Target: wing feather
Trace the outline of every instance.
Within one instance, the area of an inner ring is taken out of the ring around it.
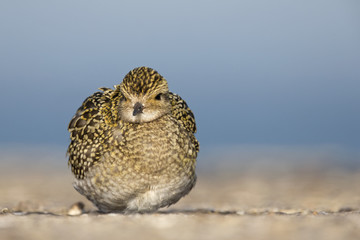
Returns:
[[[196,128],[196,124],[194,115],[191,110],[188,106],[186,102],[178,95],[171,92],[170,91],[169,96],[172,107],[172,113],[173,115],[185,129],[191,133],[192,133],[192,141],[195,146],[195,148],[198,153],[199,149],[199,143],[193,134],[196,133],[197,129]]]
[[[104,112],[103,106],[106,106],[109,101],[110,103],[110,95],[112,94],[113,90],[105,88],[101,88],[102,92],[97,92],[85,99],[81,106],[76,113],[70,122],[68,128],[70,135],[71,142],[67,151],[69,158],[68,164],[71,166],[72,171],[77,178],[84,178],[84,175],[88,168],[98,161],[108,147],[108,140],[112,135],[111,128],[104,117],[103,110]]]

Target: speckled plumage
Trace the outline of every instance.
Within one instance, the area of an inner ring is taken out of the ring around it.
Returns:
[[[194,135],[196,128],[194,116],[184,100],[169,91],[166,80],[152,68],[140,67],[133,70],[128,73],[121,84],[115,86],[116,89],[100,88],[101,92],[96,92],[85,100],[70,122],[69,127],[71,142],[68,149],[69,163],[72,171],[76,178],[74,185],[75,189],[89,199],[103,212],[149,212],[175,203],[192,189],[196,181],[195,167],[199,145]]]

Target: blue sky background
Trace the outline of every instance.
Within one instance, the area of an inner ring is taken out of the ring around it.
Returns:
[[[250,145],[273,146],[335,146],[360,161],[360,0],[320,0],[288,1],[282,0],[208,1],[114,1],[55,1],[35,0],[31,1],[3,0],[0,4],[0,74],[1,88],[0,103],[1,117],[0,145],[6,146],[14,144],[29,145],[49,144],[65,148],[68,143],[67,124],[84,99],[99,87],[119,84],[126,73],[138,66],[148,66],[157,70],[168,80],[170,89],[183,97],[195,113],[201,149],[205,153],[224,146],[233,147]]]

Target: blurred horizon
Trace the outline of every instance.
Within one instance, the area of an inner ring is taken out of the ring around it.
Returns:
[[[350,162],[360,165],[360,14],[360,1],[327,0],[290,2],[282,0],[268,1],[195,1],[169,2],[161,0],[151,1],[69,1],[51,2],[43,0],[31,1],[1,1],[0,6],[0,78],[3,91],[0,97],[1,120],[0,149],[17,152],[26,147],[49,146],[66,151],[69,140],[67,124],[84,99],[102,87],[110,87],[121,82],[122,78],[132,69],[139,66],[147,66],[155,69],[168,80],[170,91],[177,93],[183,97],[195,114],[198,130],[197,137],[200,142],[201,153],[210,158],[216,153],[244,156],[243,161],[249,156],[265,157],[269,153],[279,151],[280,155],[290,149],[286,156],[304,153],[303,157],[318,156],[322,159],[335,157],[346,164]],[[252,153],[263,152],[261,156]]]
[[[360,169],[359,159],[360,153],[357,149],[351,149],[336,145],[277,145],[244,144],[240,145],[220,145],[212,146],[200,151],[197,160],[197,172],[202,174],[214,171],[221,175],[225,173],[238,173],[252,171],[286,172],[306,170],[313,171],[326,171],[330,169],[339,169],[355,171]],[[12,172],[12,168],[16,167],[16,171],[20,171],[28,169],[47,170],[54,170],[64,172],[68,172],[67,159],[66,152],[67,146],[56,145],[52,144],[0,144],[0,159],[4,168],[3,173],[8,172]]]

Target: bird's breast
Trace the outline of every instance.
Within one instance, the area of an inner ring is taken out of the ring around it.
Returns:
[[[114,149],[112,156],[109,161],[115,162],[122,168],[126,166],[126,168],[132,171],[151,174],[164,174],[164,172],[176,169],[183,168],[184,161],[188,158],[188,154],[191,150],[191,139],[188,132],[178,124],[176,120],[167,115],[152,122],[142,123],[128,123],[120,124],[118,129],[115,129],[113,133],[114,139],[116,138],[121,142]]]

